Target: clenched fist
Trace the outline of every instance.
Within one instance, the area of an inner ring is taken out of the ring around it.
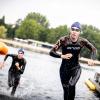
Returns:
[[[73,56],[72,55],[71,53],[67,53],[69,54],[61,55],[62,60],[63,59],[69,59]]]

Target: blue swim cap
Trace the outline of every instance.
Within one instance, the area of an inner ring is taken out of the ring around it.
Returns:
[[[81,30],[81,24],[78,22],[74,22],[71,26],[71,28],[76,27],[76,28]]]
[[[22,48],[21,47],[18,51],[18,53],[21,52],[24,54],[24,49]]]

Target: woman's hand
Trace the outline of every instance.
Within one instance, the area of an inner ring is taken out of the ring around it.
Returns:
[[[69,54],[61,55],[62,60],[63,59],[69,59],[73,56],[72,55],[71,53],[67,53]]]
[[[95,65],[95,61],[91,59],[88,60],[88,65],[91,66]]]
[[[18,70],[20,70],[19,63],[15,63],[16,66]]]

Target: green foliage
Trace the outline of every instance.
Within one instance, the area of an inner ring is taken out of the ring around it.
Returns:
[[[32,39],[36,39],[37,40],[38,39],[38,35],[43,29],[44,28],[40,25],[34,20],[30,19],[31,20],[27,19],[23,21],[21,25],[16,31],[16,36],[19,38],[28,39],[26,38]]]
[[[1,25],[5,26],[5,16],[3,16],[0,20],[0,27]]]
[[[66,25],[62,26],[60,26],[55,28],[51,28],[50,31],[50,33],[48,35],[48,40],[47,38],[48,42],[53,43],[54,43],[61,37],[68,34],[69,32],[69,31]]]
[[[45,29],[45,28],[41,30],[38,35],[38,40],[40,41],[47,42],[48,40],[48,35],[50,32],[50,30],[49,29]]]
[[[32,12],[34,13],[29,13],[21,24],[20,26],[16,31],[16,37],[25,39],[30,38],[28,39],[33,39],[41,41],[47,41],[47,35],[49,31],[48,30],[49,23],[48,22],[45,16],[42,15],[38,13]]]
[[[43,26],[44,28],[48,28],[49,27],[49,23],[45,16],[44,16],[39,13],[31,12],[33,13],[29,13],[26,17],[26,19],[27,19],[31,20],[30,19],[34,20],[39,24]]]
[[[4,26],[0,26],[0,38],[5,38],[6,36],[6,34],[5,34],[7,30]]]
[[[9,24],[6,24],[7,31],[6,36],[7,34],[7,38],[9,38],[13,39],[15,35],[15,28],[11,27],[13,26]]]
[[[81,36],[89,40],[97,49],[97,57],[100,61],[100,30],[90,25],[91,26],[83,25],[82,28],[83,28],[83,32],[82,32]],[[89,57],[88,50],[84,49],[82,51],[82,56],[87,57]]]

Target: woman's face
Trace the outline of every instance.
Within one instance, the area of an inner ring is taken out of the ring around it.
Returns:
[[[73,42],[76,42],[79,37],[80,33],[80,29],[76,28],[77,27],[72,27],[70,31],[70,37]]]
[[[18,52],[18,58],[21,59],[23,58],[24,54],[23,52]]]

